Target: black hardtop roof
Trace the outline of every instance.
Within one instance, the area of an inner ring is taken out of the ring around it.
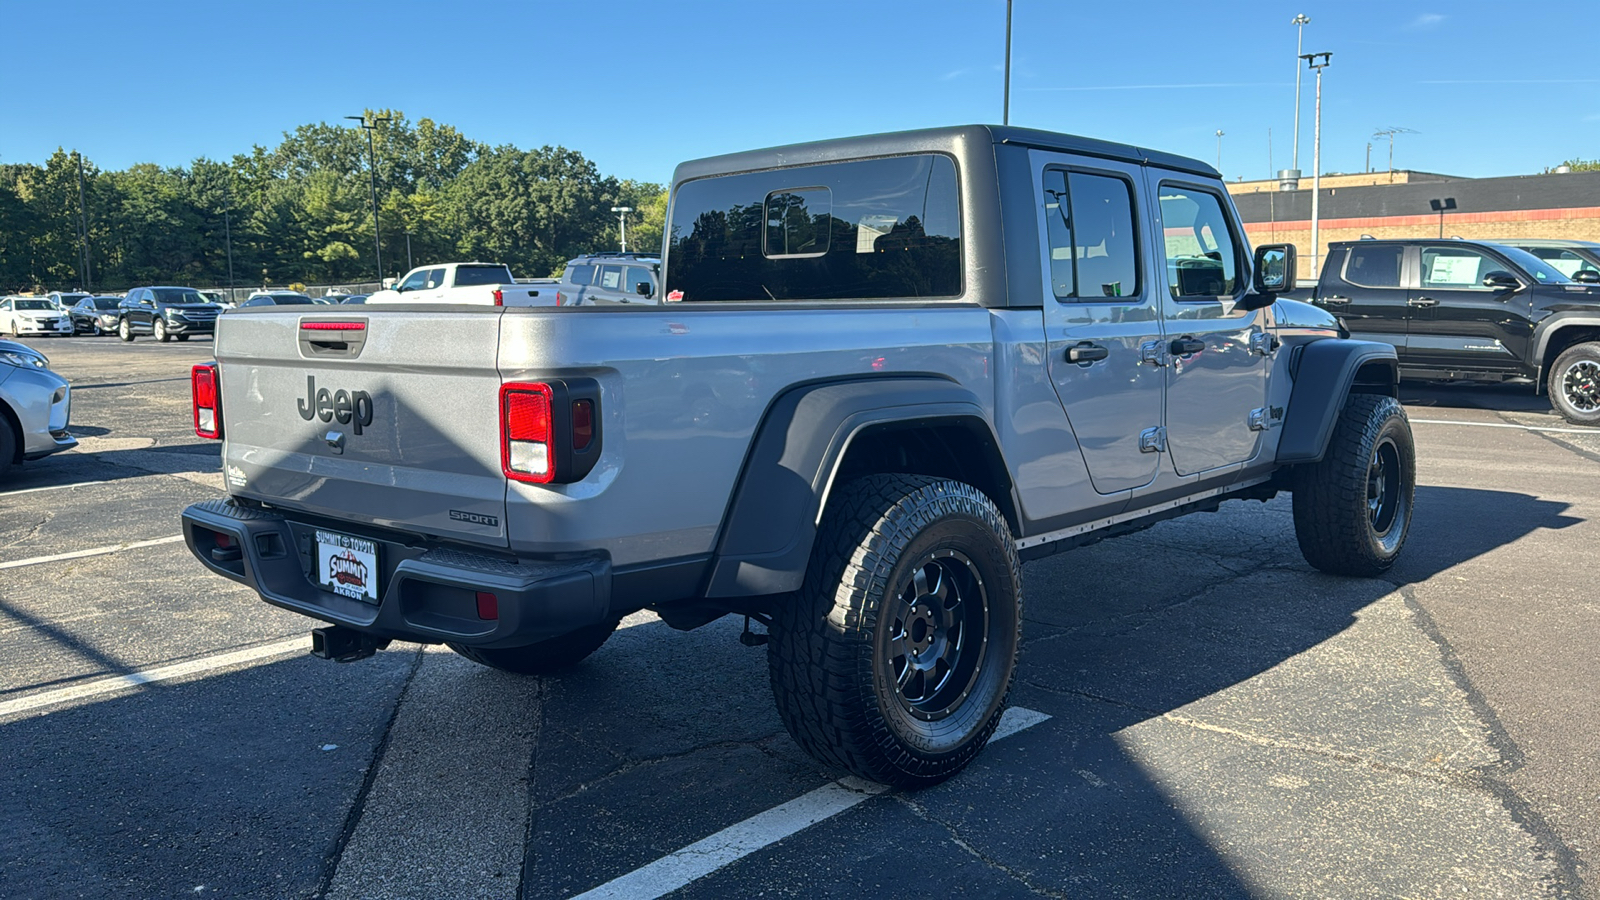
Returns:
[[[966,125],[840,138],[747,151],[682,162],[674,172],[674,183],[706,176],[859,158],[923,152],[950,151],[958,156],[981,145],[1012,144],[1117,160],[1139,165],[1154,164],[1210,178],[1221,178],[1218,172],[1207,163],[1184,156],[1091,138],[1012,126]]]
[[[1380,244],[1419,245],[1458,244],[1472,246],[1504,246],[1514,243],[1509,241],[1466,239],[1450,237],[1444,238],[1431,237],[1433,238],[1367,238],[1355,240],[1335,241],[1329,242],[1329,248],[1342,248],[1354,246]]]

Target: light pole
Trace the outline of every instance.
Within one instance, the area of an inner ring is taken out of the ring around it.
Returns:
[[[612,207],[611,211],[619,214],[619,218],[621,225],[621,249],[623,253],[627,253],[626,234],[626,217],[629,212],[634,211],[629,207]]]
[[[1447,211],[1451,211],[1457,208],[1456,198],[1450,197],[1439,199],[1430,199],[1430,208],[1439,213],[1439,239],[1443,239],[1444,227],[1443,229],[1445,215]]]
[[[1292,168],[1298,171],[1298,139],[1300,123],[1301,77],[1302,72],[1299,68],[1297,62],[1296,79],[1296,94],[1294,132],[1294,147],[1292,157]],[[1297,59],[1302,58],[1304,25],[1311,21],[1309,17],[1302,13],[1295,16],[1291,23],[1297,26]]]
[[[234,276],[233,261],[231,250],[231,185],[232,175],[230,167],[227,173],[224,188],[225,243],[228,269],[229,302],[233,301]]]
[[[1219,129],[1214,132],[1217,138],[1217,162],[1216,166],[1219,176],[1221,172],[1221,166],[1222,138],[1225,133],[1223,130]]]
[[[409,228],[405,231],[407,255],[407,269],[408,271],[413,268],[412,260],[411,241],[411,235],[412,233]]]
[[[1003,125],[1009,125],[1009,104],[1011,61],[1012,29],[1012,0],[1007,0],[1005,48],[1005,60],[1003,106]]]
[[[375,145],[373,133],[378,128],[378,122],[389,122],[391,117],[373,117],[369,122],[366,116],[348,116],[344,118],[359,121],[360,127],[366,130],[369,138],[369,172],[370,176],[372,208],[374,219],[375,258],[377,266],[377,281],[381,289],[383,281],[381,258],[381,250],[376,183]]]
[[[88,228],[85,199],[82,154],[75,150],[74,154],[77,165],[77,181],[82,229],[83,289],[92,293],[90,269],[89,234]]]
[[[1311,220],[1312,235],[1311,242],[1312,277],[1316,278],[1320,271],[1319,264],[1320,247],[1319,238],[1320,168],[1320,119],[1322,71],[1331,63],[1331,52],[1303,54],[1309,68],[1316,71],[1313,168],[1313,186]]]

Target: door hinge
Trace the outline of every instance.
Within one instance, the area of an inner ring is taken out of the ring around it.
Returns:
[[[1267,416],[1268,410],[1264,407],[1251,410],[1248,416],[1248,426],[1251,431],[1265,431],[1268,427]]]
[[[1139,438],[1139,450],[1144,453],[1157,452],[1165,452],[1167,448],[1166,428],[1158,426],[1141,431]]]
[[[1275,335],[1265,331],[1253,333],[1249,338],[1249,352],[1259,353],[1264,356],[1270,356],[1280,345]]]
[[[1169,351],[1165,341],[1147,341],[1140,344],[1140,363],[1147,363],[1157,366],[1167,366],[1169,359]]]

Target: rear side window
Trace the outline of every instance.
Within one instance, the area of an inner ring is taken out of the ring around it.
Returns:
[[[456,273],[456,286],[479,286],[496,284],[511,283],[508,270],[501,266],[458,266]]]
[[[567,271],[566,281],[573,284],[582,285],[589,285],[593,281],[595,266],[586,264],[572,265]]]
[[[783,301],[958,297],[962,289],[960,218],[956,169],[949,157],[932,154],[823,164],[700,179],[680,184],[673,199],[665,289],[685,301]]]
[[[1344,277],[1346,282],[1360,286],[1378,288],[1398,288],[1401,283],[1401,264],[1403,248],[1399,246],[1389,245],[1363,246],[1359,244],[1348,249]]]
[[[1109,298],[1137,297],[1140,293],[1138,256],[1135,236],[1132,187],[1118,177],[1050,169],[1045,174],[1045,201],[1053,291],[1058,300],[1094,301]]]

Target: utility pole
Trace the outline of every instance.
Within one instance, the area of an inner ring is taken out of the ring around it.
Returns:
[[[1220,176],[1221,170],[1221,166],[1222,138],[1226,132],[1218,128],[1215,132],[1217,139],[1217,160],[1216,167]]]
[[[408,227],[405,232],[407,255],[407,269],[408,271],[413,268],[412,262],[411,239],[411,231]]]
[[[612,207],[611,211],[619,214],[621,226],[621,252],[627,253],[626,234],[626,220],[627,214],[633,210],[629,207]]]
[[[80,204],[80,216],[82,241],[83,281],[83,290],[92,293],[90,266],[89,234],[86,210],[82,156],[80,152],[74,150],[77,166],[77,185]]]
[[[1370,158],[1372,145],[1369,141],[1366,145],[1366,165],[1365,170],[1368,174],[1372,172]]]
[[[232,171],[230,167],[225,177],[224,190],[225,245],[226,249],[228,272],[229,302],[233,302],[234,298],[233,294],[234,282],[233,258],[231,251],[231,191]]]
[[[1009,100],[1011,73],[1012,27],[1012,14],[1013,0],[1007,0],[1006,17],[1004,90],[1003,111],[1003,125],[1009,125]]]
[[[1317,277],[1320,270],[1319,262],[1320,252],[1319,220],[1320,204],[1320,120],[1322,72],[1331,63],[1331,52],[1303,54],[1309,68],[1316,71],[1316,90],[1314,130],[1312,215],[1311,222],[1312,231],[1311,240],[1312,278]]]
[[[371,187],[372,208],[374,221],[375,257],[377,267],[377,281],[381,290],[383,279],[381,257],[381,246],[376,183],[376,171],[374,134],[379,122],[389,122],[391,117],[372,117],[370,123],[365,115],[359,116],[348,116],[344,118],[359,121],[360,127],[366,130],[369,138],[369,168]]]
[[[1311,22],[1309,17],[1302,13],[1295,16],[1291,23],[1297,26],[1297,49],[1296,94],[1294,132],[1294,142],[1292,158],[1292,168],[1298,171],[1298,140],[1300,123],[1301,79],[1302,71],[1298,65],[1298,60],[1302,58],[1304,25]]]

